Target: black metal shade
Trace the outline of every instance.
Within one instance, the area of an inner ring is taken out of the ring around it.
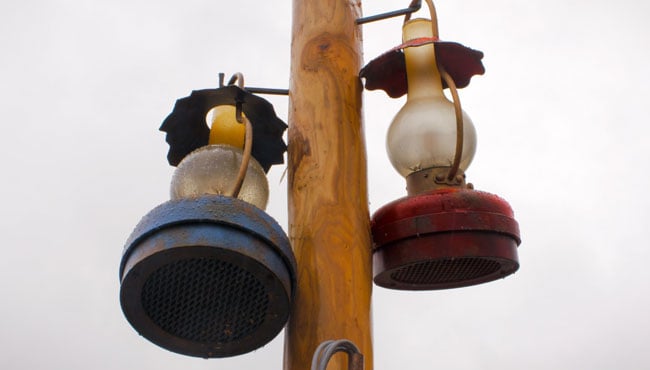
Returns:
[[[241,105],[242,110],[253,126],[253,138],[252,155],[261,165],[266,173],[273,164],[282,164],[284,160],[283,155],[287,148],[282,137],[287,125],[277,117],[272,105],[267,101],[236,86],[232,85],[216,89],[209,89],[192,91],[190,96],[177,100],[173,110],[161,125],[160,130],[167,133],[166,140],[170,146],[167,158],[170,165],[175,166],[189,153],[203,146],[208,145],[210,130],[206,122],[206,115],[213,107],[221,105]]]

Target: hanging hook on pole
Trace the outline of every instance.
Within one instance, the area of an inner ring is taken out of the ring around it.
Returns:
[[[289,90],[287,89],[270,88],[254,87],[246,87],[242,88],[249,92],[253,94],[279,95],[289,95]],[[219,88],[224,87],[225,75],[224,73],[219,73]],[[231,80],[227,85],[232,85],[237,79],[237,74],[232,76]]]
[[[348,370],[364,370],[364,360],[363,356],[355,344],[348,340],[342,339],[340,340],[329,340],[321,343],[317,348],[312,359],[311,370],[326,370],[330,359],[335,354],[339,352],[346,352],[348,355]]]
[[[244,78],[242,73],[240,72],[236,72],[236,73],[232,75],[228,83],[228,85],[234,85],[236,81],[238,86],[239,87],[242,89],[244,89]]]
[[[356,24],[359,25],[363,24],[382,20],[399,16],[405,15],[409,15],[414,12],[417,12],[421,7],[421,0],[412,0],[408,8],[393,11],[376,15],[356,19]]]

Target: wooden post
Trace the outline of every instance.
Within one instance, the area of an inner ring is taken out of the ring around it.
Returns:
[[[361,64],[361,28],[354,23],[361,14],[361,3],[354,0],[293,0],[293,17],[288,148],[289,214],[289,234],[298,263],[298,287],[293,311],[286,332],[284,370],[309,370],[315,348],[323,341],[333,339],[349,339],[357,345],[365,357],[365,370],[372,370],[371,315],[370,303],[372,286],[371,251],[367,189],[366,157],[361,110],[361,86],[358,75]],[[329,370],[347,370],[347,360],[343,354],[332,358]]]

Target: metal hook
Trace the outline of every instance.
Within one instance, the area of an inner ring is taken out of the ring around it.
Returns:
[[[342,339],[340,340],[329,340],[324,342],[319,345],[314,353],[312,360],[311,370],[326,370],[330,359],[336,352],[346,352],[348,355],[348,370],[363,370],[364,366],[364,360],[363,356],[356,345],[348,340]]]
[[[358,25],[377,21],[399,16],[404,15],[409,15],[414,12],[418,11],[421,7],[421,0],[412,0],[408,8],[403,9],[366,17],[356,19],[355,23]]]
[[[242,73],[240,72],[236,72],[236,73],[232,75],[228,83],[228,85],[233,85],[236,81],[239,88],[244,89],[244,77]]]

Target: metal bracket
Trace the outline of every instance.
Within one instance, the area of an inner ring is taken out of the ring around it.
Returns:
[[[242,88],[251,93],[256,94],[279,95],[289,95],[289,89],[264,88],[256,87],[250,87],[246,86]],[[219,73],[219,87],[224,87],[224,83],[225,75],[224,73]],[[234,74],[230,81],[229,80],[228,86],[234,83],[236,79]]]
[[[366,17],[356,19],[356,24],[359,25],[386,19],[395,17],[403,15],[409,15],[414,12],[418,11],[421,7],[421,0],[412,0],[408,8]]]

